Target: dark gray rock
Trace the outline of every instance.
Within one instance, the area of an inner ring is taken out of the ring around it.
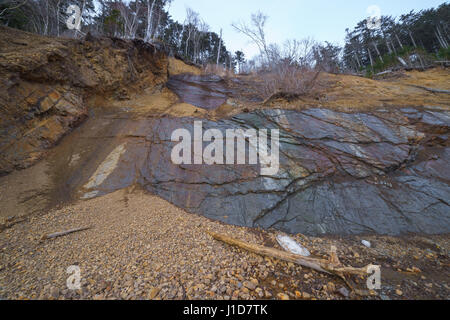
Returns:
[[[401,110],[383,110],[366,113],[345,113],[322,109],[311,109],[304,111],[272,110],[259,110],[216,122],[203,120],[203,131],[213,128],[223,131],[237,128],[280,129],[280,170],[276,176],[261,176],[259,165],[173,165],[170,158],[174,143],[169,140],[174,129],[184,128],[192,132],[195,118],[168,118],[143,120],[139,123],[111,125],[111,136],[134,136],[126,145],[127,152],[122,156],[118,167],[99,188],[99,196],[137,182],[149,191],[188,211],[231,224],[254,227],[275,228],[291,233],[320,234],[347,234],[378,233],[395,235],[408,232],[427,233],[445,233],[450,231],[449,182],[450,177],[448,136],[450,120],[448,111],[423,108],[419,109],[410,108]]]

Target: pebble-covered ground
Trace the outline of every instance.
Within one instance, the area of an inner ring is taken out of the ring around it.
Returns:
[[[249,242],[279,248],[275,238],[277,230],[266,231],[225,225],[196,215],[189,214],[161,199],[138,190],[127,189],[99,198],[79,203],[28,218],[0,231],[0,298],[5,299],[370,299],[450,299],[449,236],[361,237],[337,237],[315,238],[298,235],[294,238],[309,249],[314,256],[325,257],[333,244],[338,248],[338,254],[343,264],[361,267],[371,263],[381,265],[382,289],[375,296],[363,297],[357,295],[340,279],[291,264],[249,253],[214,240],[205,231],[210,230]],[[67,286],[67,268],[74,265],[80,267],[81,290],[69,290]],[[54,239],[42,240],[44,234],[88,226],[93,228]],[[351,279],[362,289],[366,279]],[[372,249],[360,244],[363,239],[371,241]]]

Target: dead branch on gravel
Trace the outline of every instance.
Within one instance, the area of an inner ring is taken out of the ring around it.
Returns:
[[[0,232],[1,232],[14,226],[15,225],[26,221],[28,219],[22,218],[18,218],[20,219],[14,218],[10,218],[12,219],[5,219],[4,221],[0,222]]]
[[[81,228],[78,228],[65,231],[48,234],[42,236],[41,240],[53,239],[55,238],[64,236],[72,233],[84,231],[92,228],[90,227],[85,227]]]
[[[306,257],[283,251],[277,249],[254,244],[249,243],[242,241],[220,234],[208,231],[206,232],[215,239],[230,245],[235,246],[253,253],[278,259],[284,261],[289,262],[321,272],[337,276],[343,280],[356,294],[364,296],[371,294],[362,290],[355,289],[354,286],[349,283],[345,276],[347,275],[366,276],[369,265],[365,267],[359,268],[343,266],[338,259],[335,248],[331,252],[329,260],[316,258]]]

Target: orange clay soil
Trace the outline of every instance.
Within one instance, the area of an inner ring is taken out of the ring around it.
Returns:
[[[284,98],[271,98],[263,102],[249,102],[249,97],[257,96],[257,88],[260,84],[261,79],[254,75],[238,76],[233,77],[236,81],[229,77],[225,78],[225,82],[233,93],[233,98],[228,99],[226,103],[214,110],[206,110],[181,101],[177,95],[167,88],[149,88],[125,101],[113,100],[103,101],[102,105],[108,108],[125,110],[141,116],[167,116],[184,117],[191,116],[216,120],[230,117],[237,114],[257,109],[272,108],[292,109],[301,110],[311,108],[327,108],[339,111],[349,112],[368,111],[380,108],[391,108],[432,106],[446,109],[450,108],[450,95],[445,93],[434,93],[424,89],[450,90],[450,69],[436,68],[424,71],[397,72],[385,80],[374,80],[358,76],[321,73],[312,92],[309,94],[290,101]],[[189,74],[202,75],[202,70],[196,67],[188,65],[182,61],[174,58],[169,58],[169,75]]]
[[[299,98],[297,101],[291,103],[281,100],[269,100],[265,105],[271,107],[279,107],[293,109],[301,109],[311,107],[320,107],[333,109],[341,111],[362,111],[380,108],[405,107],[412,106],[416,107],[425,106],[437,106],[445,108],[450,108],[450,95],[443,93],[433,93],[417,86],[441,90],[450,90],[450,70],[438,68],[422,72],[417,71],[407,72],[403,72],[394,79],[388,80],[374,80],[357,76],[345,75],[321,74],[313,93],[307,96]]]

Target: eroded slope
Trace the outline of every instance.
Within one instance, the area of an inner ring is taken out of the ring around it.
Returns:
[[[141,41],[125,41],[118,39],[96,39],[89,37],[83,40],[58,39],[40,36],[0,26],[0,109],[2,116],[0,120],[0,174],[29,166],[45,155],[47,149],[54,145],[65,134],[87,117],[89,108],[93,103],[86,98],[104,98],[127,99],[129,90],[151,87],[165,82],[167,77],[167,57],[153,47]]]

